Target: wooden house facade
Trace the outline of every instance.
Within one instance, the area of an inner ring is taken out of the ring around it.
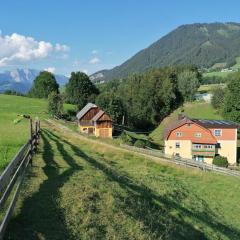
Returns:
[[[103,111],[97,106],[95,104],[89,103],[77,114],[77,116],[79,128],[82,133],[84,133],[98,137],[108,138],[112,138],[112,120],[108,114]]]

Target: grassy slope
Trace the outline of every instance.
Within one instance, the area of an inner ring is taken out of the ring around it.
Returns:
[[[222,87],[220,88],[225,88],[226,86],[226,84],[205,84],[203,85],[202,85],[199,87],[198,92],[210,92],[217,88]]]
[[[182,109],[184,110],[183,114],[193,118],[208,119],[222,119],[222,117],[215,111],[211,105],[211,104],[203,102],[195,102],[191,103],[188,103],[184,104],[183,108],[180,108],[176,110],[170,115],[164,119],[161,123],[150,135],[150,136],[154,141],[158,143],[163,144],[163,132],[169,123],[176,120],[178,115],[181,111]]]
[[[2,95],[0,93],[0,169],[2,169],[7,163],[17,152],[22,145],[26,142],[29,137],[29,124],[27,120],[23,120],[17,124],[14,124],[13,120],[18,119],[17,114],[28,114],[32,116],[32,118],[38,117],[42,119],[47,116],[47,100],[25,98],[25,97],[14,96]],[[72,106],[66,105],[67,109]]]
[[[240,195],[238,179],[192,170],[153,163],[147,159],[127,152],[114,150],[82,139],[81,140],[72,135],[57,131],[49,127],[43,131],[40,153],[34,158],[34,167],[30,169],[13,219],[7,232],[7,239],[53,239],[161,239],[171,239],[175,240],[186,239],[240,239],[240,208],[239,201]]]
[[[240,69],[240,57],[237,57],[236,60],[236,64],[232,67],[235,68]]]
[[[231,72],[225,72],[213,71],[215,72],[204,73],[203,76],[206,77],[213,77],[213,76],[226,78],[230,73],[231,75]]]

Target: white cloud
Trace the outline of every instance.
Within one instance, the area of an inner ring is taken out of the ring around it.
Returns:
[[[91,52],[93,55],[98,54],[98,50],[92,50],[92,52]]]
[[[91,64],[96,64],[100,62],[100,59],[96,57],[92,58],[89,62]]]
[[[62,45],[58,43],[57,43],[55,47],[55,50],[61,52],[67,52],[71,49],[66,45]]]
[[[48,42],[42,41],[38,41],[31,37],[24,36],[16,33],[11,34],[13,35],[6,35],[4,36],[0,34],[0,67],[7,66],[13,64],[22,63],[38,59],[48,58],[52,53],[69,51],[69,47],[65,45],[56,44],[55,46]]]
[[[44,70],[50,72],[51,73],[55,73],[56,69],[55,67],[47,67],[49,68],[45,68]]]

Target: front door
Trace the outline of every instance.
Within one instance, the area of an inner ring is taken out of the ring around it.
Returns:
[[[197,161],[202,162],[204,162],[204,156],[197,156]]]
[[[94,131],[94,129],[92,128],[88,128],[88,133],[89,135],[93,135]]]
[[[201,162],[204,162],[204,156],[198,155],[194,155],[193,158],[193,160]]]

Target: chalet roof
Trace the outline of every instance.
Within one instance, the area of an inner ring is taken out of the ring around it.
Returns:
[[[171,124],[165,129],[164,134],[164,139],[167,139],[171,131],[185,124],[190,123],[194,123],[191,121],[192,120],[186,117],[185,117],[179,120],[177,120]]]
[[[101,117],[105,112],[101,110],[92,118],[92,121],[96,121],[100,119],[98,118],[102,118]]]
[[[220,120],[215,120],[197,119],[192,119],[185,116],[183,118],[174,122],[167,127],[164,132],[164,139],[167,139],[171,131],[185,124],[190,123],[195,123],[207,129],[216,128],[222,129],[231,128],[229,129],[235,128],[239,128],[240,126],[240,125],[230,121]]]
[[[97,106],[96,105],[92,103],[88,103],[82,110],[77,113],[77,118],[78,120],[82,118],[91,108],[96,108]]]
[[[239,128],[239,125],[235,123],[230,121],[220,120],[215,120],[199,119],[190,119],[197,124],[206,128],[218,128],[222,129],[231,128]]]

